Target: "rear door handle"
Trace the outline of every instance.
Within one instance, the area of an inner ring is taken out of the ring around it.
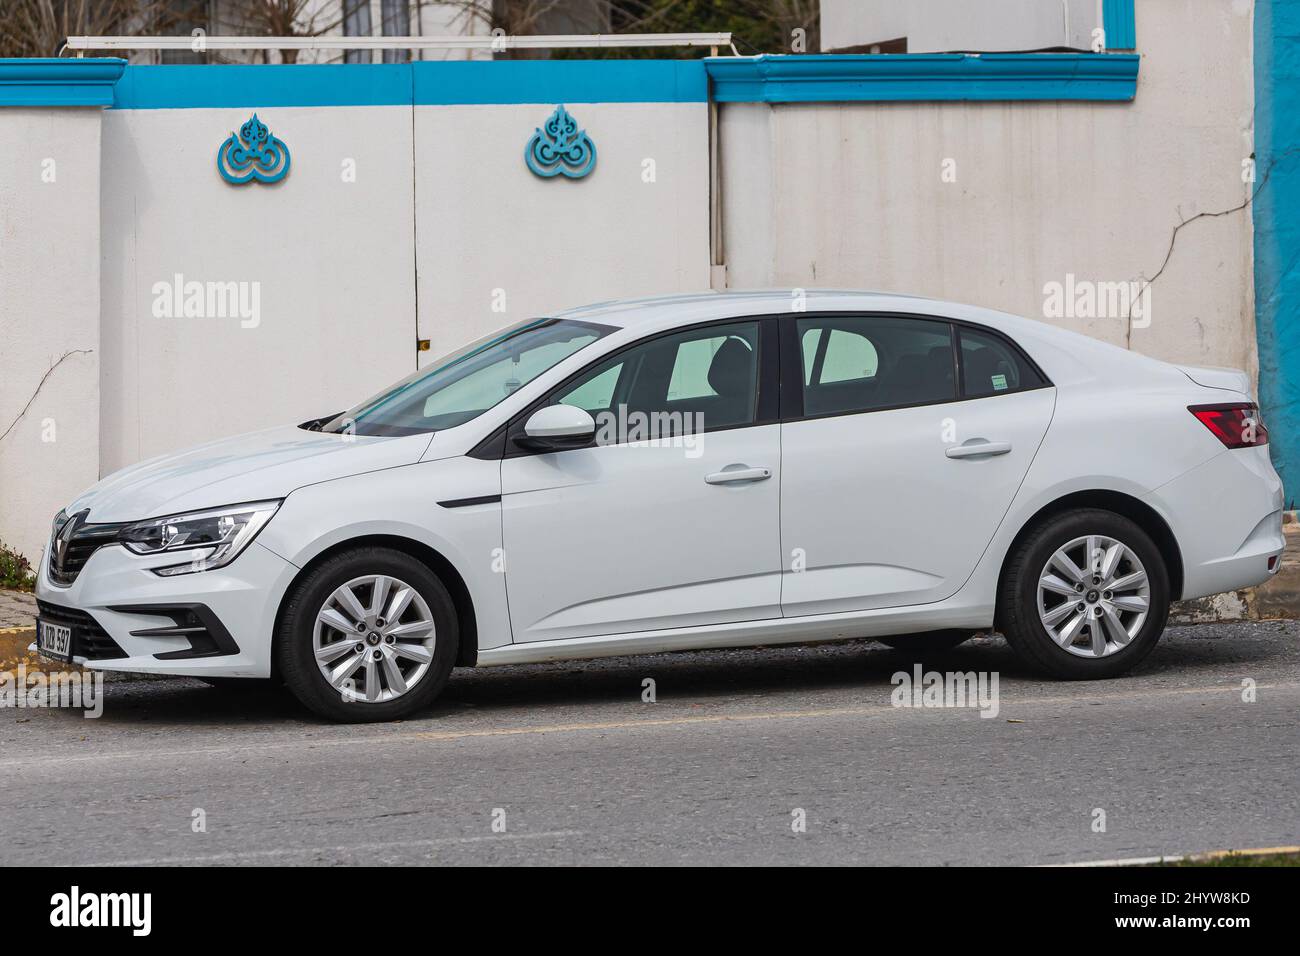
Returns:
[[[948,446],[945,452],[947,457],[955,459],[985,456],[1003,455],[1011,451],[1011,443],[1004,441],[990,441],[980,438],[969,440],[961,445]]]
[[[767,467],[728,466],[724,470],[706,475],[704,480],[709,484],[721,484],[739,482],[767,480],[773,473]]]

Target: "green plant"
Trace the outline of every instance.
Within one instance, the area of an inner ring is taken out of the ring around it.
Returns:
[[[0,540],[0,587],[30,591],[35,587],[35,576],[30,562],[22,555],[12,550]]]

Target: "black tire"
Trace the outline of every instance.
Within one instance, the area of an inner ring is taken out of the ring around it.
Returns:
[[[403,552],[379,547],[361,547],[328,558],[295,586],[287,598],[276,638],[276,658],[285,684],[301,703],[318,715],[334,721],[352,723],[388,721],[402,718],[430,706],[446,684],[456,660],[459,636],[458,619],[453,602],[440,580],[425,564]],[[425,675],[406,692],[388,701],[349,701],[327,681],[317,665],[313,644],[315,617],[336,588],[355,578],[379,574],[395,577],[412,587],[424,600],[432,614],[436,634],[432,660]]]
[[[952,649],[970,639],[973,635],[972,631],[956,629],[946,629],[887,637],[874,638],[879,642],[900,651],[917,656],[941,653]]]
[[[1019,657],[1034,670],[1060,679],[1079,680],[1114,678],[1132,669],[1150,653],[1165,628],[1170,599],[1166,562],[1149,536],[1134,521],[1112,512],[1091,508],[1070,510],[1050,517],[1021,540],[1008,557],[999,589],[997,615],[999,628]],[[1055,551],[1078,538],[1093,534],[1107,535],[1121,542],[1134,552],[1146,571],[1149,589],[1147,617],[1134,637],[1118,650],[1100,657],[1081,657],[1066,650],[1051,637],[1041,621],[1038,609],[1038,579]]]

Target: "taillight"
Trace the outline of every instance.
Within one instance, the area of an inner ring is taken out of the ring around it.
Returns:
[[[1252,403],[1232,403],[1188,406],[1189,410],[1203,424],[1229,449],[1266,445],[1268,441],[1268,433],[1259,416],[1257,406]]]

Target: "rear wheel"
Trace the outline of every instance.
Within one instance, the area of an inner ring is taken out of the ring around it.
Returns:
[[[455,661],[458,639],[458,623],[453,603],[442,583],[425,564],[404,553],[384,548],[361,548],[329,558],[297,585],[288,601],[277,638],[277,657],[286,685],[303,704],[321,716],[345,722],[366,722],[398,719],[430,705],[446,683]]]
[[[1098,509],[1077,509],[1051,517],[1019,543],[1005,570],[999,593],[999,621],[1005,637],[1019,656],[1036,669],[1064,679],[1092,679],[1118,676],[1132,668],[1151,652],[1164,628],[1170,599],[1167,569],[1158,548],[1136,523],[1120,515]]]

